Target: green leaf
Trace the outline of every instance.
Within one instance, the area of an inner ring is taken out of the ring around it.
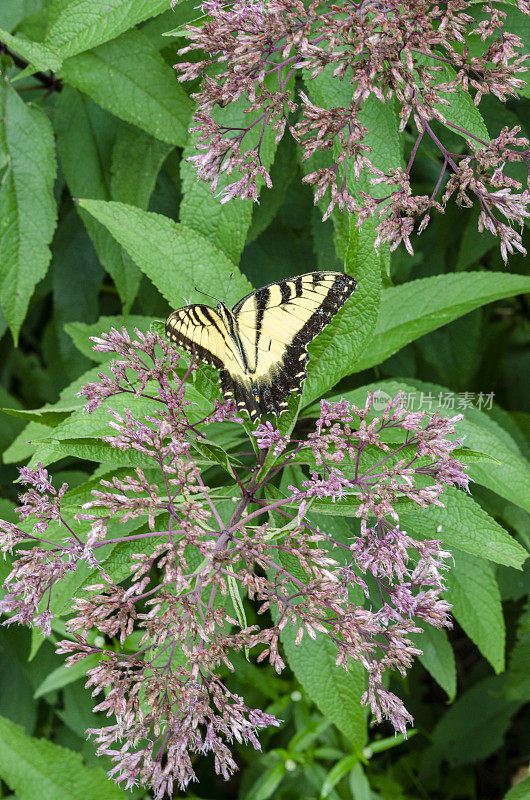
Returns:
[[[346,272],[357,279],[357,287],[344,308],[337,314],[309,347],[308,377],[303,390],[303,404],[305,405],[317,398],[351,371],[351,366],[361,354],[370,338],[376,324],[381,294],[381,258],[374,248],[375,230],[371,220],[367,221],[360,230],[356,228],[353,217],[350,226],[350,238],[346,258]]]
[[[27,17],[39,11],[42,7],[42,0],[20,0],[15,4],[2,4],[0,11],[0,25],[7,30],[12,32],[18,27],[19,23]]]
[[[208,460],[213,464],[218,464],[234,479],[234,474],[233,465],[240,465],[241,463],[238,459],[234,459],[226,452],[224,448],[219,446],[215,442],[198,438],[192,441],[192,447],[195,451]]]
[[[29,421],[33,421],[38,423],[42,423],[42,425],[54,427],[68,417],[73,411],[82,408],[81,402],[79,405],[64,409],[46,408],[31,410],[11,408],[4,408],[0,409],[3,413]]]
[[[278,787],[287,773],[287,768],[284,759],[279,760],[280,756],[275,752],[271,753],[267,753],[264,758],[266,768],[251,784],[249,790],[244,796],[245,800],[268,800],[268,798],[273,797]]]
[[[90,341],[90,337],[99,337],[103,333],[107,333],[113,327],[119,330],[124,326],[134,336],[133,331],[135,327],[143,333],[148,332],[152,322],[152,318],[138,315],[101,316],[95,323],[73,322],[65,324],[64,329],[71,338],[78,350],[93,361],[105,363],[116,354],[98,352],[93,349],[93,342]]]
[[[520,9],[515,6],[515,2],[509,0],[502,4],[502,11],[506,13],[506,19],[504,29],[518,35],[522,41],[522,53],[528,53],[530,50],[530,19],[527,13],[523,13]],[[530,98],[530,69],[528,69],[528,61],[522,65],[526,66],[526,70],[517,74],[517,77],[526,82],[522,89],[518,90],[518,94],[526,98]]]
[[[91,49],[112,39],[143,21],[167,10],[168,5],[166,0],[77,0],[68,4],[49,28],[45,41],[45,45],[61,53],[64,59],[86,50]]]
[[[290,667],[325,717],[335,724],[354,746],[362,747],[366,738],[366,714],[360,700],[365,688],[365,672],[361,665],[350,661],[348,673],[335,665],[336,657],[336,648],[328,637],[319,636],[317,640],[312,640],[306,634],[298,646],[294,644],[296,629],[288,624],[281,633],[281,638]]]
[[[44,44],[15,36],[0,28],[0,40],[4,43],[15,53],[27,61],[33,67],[38,71],[44,71],[49,70],[58,71],[62,64],[62,59],[60,55],[51,48]]]
[[[303,401],[306,405],[352,371],[352,365],[360,357],[372,336],[376,324],[381,294],[381,276],[389,271],[389,249],[383,245],[378,252],[374,249],[376,220],[368,219],[359,230],[355,226],[355,218],[345,213],[333,216],[336,227],[336,249],[339,254],[345,253],[345,270],[358,280],[358,286],[343,312],[337,315],[310,347],[309,377],[304,388]],[[401,156],[396,113],[392,103],[382,103],[372,96],[364,105],[359,119],[370,130],[365,142],[373,149],[370,158],[376,167],[385,171],[400,166]],[[332,75],[333,69],[327,66],[320,75],[307,83],[309,95],[322,107],[347,107],[351,101],[353,87],[347,80],[339,81]],[[353,195],[362,190],[378,196],[370,184],[368,174],[363,173],[357,180],[352,170],[348,170],[348,186]],[[307,171],[314,169],[309,158]],[[326,206],[327,200],[322,200],[322,206]],[[339,154],[336,148],[333,155]]]
[[[69,667],[64,664],[62,664],[47,675],[34,692],[34,698],[37,699],[50,692],[61,688],[81,678],[85,677],[87,670],[96,667],[99,662],[99,656],[93,654]]]
[[[61,163],[71,194],[105,200],[111,199],[110,176],[105,166],[109,163],[116,134],[116,120],[83,94],[67,86],[63,90],[58,101],[54,120]],[[79,212],[102,265],[112,277],[125,307],[131,306],[138,290],[141,276],[137,267],[104,227],[78,207]],[[83,158],[79,159],[79,150],[83,151]]]
[[[77,352],[71,340],[64,332],[64,325],[73,320],[92,321],[97,318],[100,291],[105,275],[84,226],[77,212],[70,205],[62,212],[53,245],[54,254],[51,271],[53,295],[55,330],[55,343],[54,351],[58,354],[51,368],[58,370],[57,383],[62,386],[64,379],[72,380],[88,367],[86,359]],[[72,269],[74,263],[76,268]]]
[[[505,692],[507,698],[511,700],[521,700],[527,702],[530,698],[530,607],[528,602],[520,617],[517,628],[517,639],[511,651],[509,661],[509,667]]]
[[[445,691],[451,703],[456,697],[456,669],[454,652],[450,644],[445,630],[436,628],[426,623],[417,623],[424,629],[422,634],[414,634],[410,637],[416,646],[424,652],[418,657],[425,668]]]
[[[135,419],[139,419],[147,415],[154,415],[159,410],[156,401],[145,397],[136,397],[132,391],[128,394],[116,395],[89,414],[82,410],[74,412],[50,432],[49,436],[56,441],[64,439],[99,439],[103,436],[110,436],[115,435],[115,430],[108,425],[113,419],[109,412],[109,405],[117,413],[123,415],[126,409],[131,409]]]
[[[298,679],[326,718],[335,724],[344,735],[348,737],[355,749],[360,750],[366,741],[366,712],[360,701],[362,695],[365,689],[366,673],[361,664],[350,659],[348,661],[348,672],[336,665],[337,650],[335,645],[328,636],[317,634],[317,640],[312,640],[306,632],[298,645],[295,644],[298,626],[287,624],[281,632],[281,639],[289,665]],[[307,575],[294,557],[278,552],[278,558],[288,572],[301,582],[307,582]],[[283,496],[282,490],[268,485],[267,494],[272,498],[278,499]],[[278,524],[283,524],[286,520],[273,512],[269,516]],[[276,623],[278,618],[278,611],[276,607],[271,607],[271,612]],[[282,480],[288,484],[288,478],[286,473]],[[310,508],[313,513],[316,509],[316,503]]]
[[[469,464],[480,462],[491,462],[501,466],[502,462],[490,455],[466,448],[462,447],[463,448],[456,448],[453,452],[454,457],[462,462],[465,466]]]
[[[63,454],[54,454],[53,448],[49,445],[44,444],[41,440],[43,436],[49,435],[50,431],[48,426],[32,420],[21,432],[3,454],[4,463],[19,463],[26,460],[34,454],[37,447],[40,459],[45,463],[51,463]],[[80,390],[86,383],[96,381],[101,367],[97,366],[92,368],[80,376],[61,391],[59,400],[54,404],[46,406],[36,411],[66,411],[70,412],[74,409],[81,409],[85,404],[77,397]],[[52,421],[46,420],[49,425],[54,425]]]
[[[30,463],[31,467],[39,460],[46,466],[52,462],[64,457],[68,456],[84,460],[97,462],[107,466],[124,467],[122,466],[148,468],[154,465],[153,459],[131,448],[122,451],[108,443],[102,442],[100,438],[87,436],[81,438],[67,437],[55,438],[53,434],[49,434],[37,442],[36,454]],[[112,435],[110,428],[104,435]],[[43,453],[42,448],[48,446]]]
[[[403,525],[412,527],[425,538],[441,539],[445,545],[451,549],[456,548],[470,554],[502,564],[520,569],[528,556],[526,550],[473,500],[471,496],[460,490],[448,487],[442,496],[443,508],[432,506],[426,509],[411,510],[412,503],[399,510],[400,521]]]
[[[449,571],[447,579],[448,587],[447,597],[453,608],[452,612],[460,625],[490,663],[497,674],[504,670],[505,628],[499,589],[495,577],[492,565],[479,558],[454,550],[453,555],[455,562],[454,567]]]
[[[154,462],[150,457],[131,448],[122,451],[107,442],[102,441],[103,437],[115,436],[115,431],[110,426],[112,419],[109,413],[109,407],[122,416],[126,410],[130,409],[135,419],[142,419],[147,415],[156,415],[159,411],[160,405],[155,400],[145,396],[137,397],[132,393],[115,396],[90,414],[86,414],[83,410],[74,412],[40,439],[42,443],[51,447],[54,459],[59,453],[89,460],[100,461],[107,464],[141,466],[153,466]],[[186,391],[186,398],[192,401],[192,411],[188,410],[187,415],[192,423],[201,419],[205,416],[204,399],[190,384]],[[40,458],[42,452],[38,451],[36,455]],[[146,391],[150,394],[148,385]],[[46,461],[45,455],[41,460]]]
[[[92,97],[97,103],[125,121],[137,126],[158,139],[173,145],[184,146],[192,109],[192,103],[178,82],[173,70],[168,66],[156,49],[140,31],[132,30],[90,52],[82,53],[67,60],[64,64],[60,74],[66,82]]]
[[[373,337],[361,357],[354,366],[354,371],[358,372],[380,363],[407,344],[428,332],[436,329],[480,306],[498,299],[530,291],[530,278],[526,276],[487,272],[470,272],[463,274],[447,274],[411,281],[402,285],[384,289],[379,315]]]
[[[464,132],[470,133],[488,142],[490,137],[482,115],[474,104],[473,99],[469,92],[460,89],[455,92],[440,92],[439,96],[448,101],[449,105],[438,104],[437,108],[444,116],[449,124],[448,127],[467,140],[469,136]],[[416,53],[415,57],[419,63],[425,63],[431,66],[435,65],[439,70],[434,84],[450,82],[455,79],[456,73],[454,69],[438,60],[434,60]],[[460,127],[463,131],[456,130],[452,125]]]
[[[36,447],[36,443],[41,436],[48,434],[48,426],[31,420],[14,439],[9,447],[5,449],[2,455],[2,460],[5,465],[10,463],[19,464],[27,460],[33,453]]]
[[[119,203],[88,200],[80,200],[79,204],[106,227],[114,237],[127,251],[136,264],[149,278],[173,307],[178,308],[188,301],[189,297],[201,298],[195,291],[195,286],[218,298],[225,297],[231,274],[227,303],[234,303],[253,288],[227,257],[197,232],[162,215],[152,213]]]
[[[2,162],[0,192],[0,303],[16,343],[35,285],[45,276],[51,257],[50,244],[56,224],[56,207],[53,191],[56,169],[53,137],[51,127],[43,111],[35,107],[26,105],[5,79],[0,89],[0,158]]]
[[[44,739],[38,739],[25,735],[21,727],[2,717],[0,721],[0,776],[17,796],[18,800],[35,800],[36,796],[42,800],[124,800],[128,796],[111,781],[107,777],[101,768],[89,769],[84,766],[81,754],[66,749]]]
[[[439,762],[446,759],[452,767],[471,763],[484,759],[499,748],[502,744],[504,735],[519,704],[507,701],[502,694],[503,676],[495,676],[480,681],[467,691],[450,707],[433,732],[432,743],[428,751],[429,761],[429,773],[432,769],[432,760]]]
[[[222,205],[219,194],[225,186],[238,180],[238,175],[222,175],[214,195],[208,183],[198,179],[195,165],[188,161],[189,156],[197,155],[196,145],[198,134],[191,132],[181,160],[181,171],[183,198],[179,210],[179,219],[183,223],[199,232],[214,245],[226,254],[230,260],[237,264],[246,241],[248,231],[251,225],[254,203],[251,199],[234,199]],[[221,124],[237,128],[247,127],[259,116],[259,112],[244,113],[244,104],[240,102],[223,110]],[[260,157],[265,168],[269,168],[276,146],[274,141],[275,133],[270,126],[266,126],[260,153]],[[259,123],[244,139],[244,149],[250,149],[256,145],[262,131]]]
[[[352,754],[343,758],[336,762],[329,772],[322,787],[321,794],[321,798],[327,798],[331,791],[343,777],[351,772],[359,763],[357,754]]]
[[[111,178],[111,196],[114,200],[127,203],[138,207],[147,210],[150,197],[156,184],[157,176],[164,161],[171,150],[172,146],[155,138],[138,128],[123,122],[118,128],[116,139],[112,154]]]
[[[363,102],[359,115],[359,121],[369,130],[363,142],[371,148],[370,159],[374,166],[386,173],[391,169],[399,168],[402,162],[400,137],[398,129],[398,120],[394,104],[389,102],[383,103],[372,95]],[[352,86],[348,72],[345,79],[339,80],[333,75],[334,65],[328,65],[318,76],[310,80],[306,77],[307,92],[316,104],[324,108],[334,107],[348,108],[352,100]],[[384,187],[374,186],[370,183],[371,174],[365,170],[357,179],[350,163],[347,168],[347,184],[350,191],[355,197],[359,191],[364,191],[374,197],[384,197]],[[346,252],[349,239],[350,215],[335,209],[332,216],[335,227],[335,244],[337,253],[341,258]],[[302,163],[302,168],[306,174],[317,168],[325,165],[322,159],[331,158],[324,153],[320,152],[315,156]],[[389,273],[389,247],[383,244],[379,249],[386,267],[385,273]],[[323,213],[326,209],[330,198],[326,195],[318,204]],[[340,143],[336,140],[333,150],[333,158],[336,159],[340,153]],[[371,220],[368,225],[369,230],[373,230],[376,224]]]
[[[372,800],[373,796],[370,786],[370,783],[361,763],[357,762],[352,768],[349,777],[349,784],[353,800]]]
[[[529,800],[530,796],[530,777],[526,777],[515,784],[504,796],[503,800]]]

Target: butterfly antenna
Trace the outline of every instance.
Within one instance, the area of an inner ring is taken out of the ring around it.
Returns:
[[[195,291],[214,300],[216,303],[220,301],[217,300],[219,299],[214,296],[199,289],[197,288],[199,287],[194,287]]]

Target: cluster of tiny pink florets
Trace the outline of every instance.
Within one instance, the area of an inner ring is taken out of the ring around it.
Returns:
[[[201,179],[211,183],[214,192],[223,173],[239,175],[235,181],[223,187],[221,203],[236,197],[258,198],[260,180],[271,187],[263,146],[269,128],[278,142],[288,129],[303,149],[303,161],[319,153],[318,168],[310,170],[303,180],[314,187],[316,203],[328,193],[330,197],[324,219],[336,208],[358,215],[358,225],[373,213],[379,215],[377,243],[385,240],[393,250],[401,241],[412,252],[410,237],[415,227],[420,233],[429,223],[431,210],[442,211],[452,195],[460,205],[480,204],[479,228],[499,236],[503,258],[515,250],[525,252],[515,225],[521,226],[528,215],[529,191],[503,171],[510,162],[523,160],[530,166],[529,142],[519,135],[520,127],[505,128],[490,142],[447,120],[445,111],[454,92],[471,91],[477,106],[482,96],[491,93],[502,101],[517,94],[525,82],[517,75],[527,69],[520,36],[505,29],[506,13],[488,0],[482,8],[465,0],[448,0],[442,4],[426,0],[364,0],[333,3],[296,0],[235,0],[205,0],[201,6],[207,19],[201,24],[185,26],[189,43],[178,52],[181,58],[194,53],[194,60],[175,63],[182,81],[202,78],[201,90],[192,96],[197,102],[194,131],[198,131],[198,154],[191,158]],[[371,97],[382,103],[397,102],[401,131],[411,123],[417,135],[406,169],[395,168],[384,173],[373,163],[363,108]],[[440,174],[430,194],[414,196],[410,184],[410,172],[423,136],[440,149]],[[334,80],[351,84],[351,100],[346,106],[322,106],[312,95],[312,81],[324,72]],[[432,122],[447,125],[469,140],[467,153],[453,153],[443,144]],[[240,100],[249,116],[249,124],[237,127],[226,120],[223,108]],[[359,175],[365,170],[373,175],[371,182],[385,185],[389,189],[376,199],[358,188]],[[466,43],[471,35],[482,40],[483,53],[472,56]],[[528,0],[516,0],[522,14],[530,14]],[[303,77],[307,91],[295,91],[295,79]]]
[[[87,670],[88,684],[99,701],[95,709],[115,718],[111,725],[90,731],[98,743],[98,753],[109,755],[114,765],[110,774],[126,787],[149,785],[158,799],[195,779],[194,756],[213,753],[216,771],[227,779],[237,767],[229,747],[234,740],[259,748],[258,731],[281,723],[273,716],[248,706],[221,675],[220,668],[233,669],[233,655],[246,650],[258,661],[268,660],[279,673],[284,667],[279,636],[286,625],[295,626],[295,639],[327,637],[335,646],[337,666],[346,669],[351,658],[363,664],[369,676],[364,698],[377,720],[387,719],[401,732],[413,720],[401,701],[386,685],[384,672],[397,670],[404,676],[419,651],[409,636],[419,631],[418,620],[439,627],[450,626],[448,603],[441,597],[449,555],[438,541],[416,540],[400,527],[396,500],[422,508],[440,503],[445,486],[467,487],[467,477],[454,454],[456,417],[406,412],[398,395],[376,416],[371,391],[362,409],[346,402],[322,403],[314,431],[303,439],[282,435],[268,422],[260,423],[254,433],[259,455],[244,474],[234,465],[233,508],[228,516],[205,481],[192,444],[202,436],[202,424],[189,422],[186,383],[195,366],[183,367],[171,348],[156,335],[113,331],[96,340],[97,349],[116,352],[118,359],[81,391],[90,410],[118,395],[130,394],[130,410],[110,412],[110,446],[142,458],[143,467],[103,479],[72,522],[65,485],[57,492],[45,468],[21,469],[20,481],[30,488],[21,496],[21,527],[0,520],[0,545],[5,554],[16,550],[1,609],[9,615],[7,621],[33,624],[50,634],[54,591],[63,577],[84,562],[93,570],[94,579],[72,603],[75,612],[66,622],[72,638],[58,645],[70,665],[96,655],[99,663]],[[339,540],[311,521],[311,505],[328,502],[349,503],[358,521],[349,539]],[[268,500],[262,490],[286,465],[310,464],[309,470],[280,499]],[[125,587],[107,571],[105,552],[123,544],[135,544]],[[225,599],[237,591],[255,604],[262,623],[248,625]],[[202,423],[239,424],[232,402],[216,408]],[[159,411],[139,419],[134,412],[137,397],[155,399]],[[135,629],[143,633],[135,653],[121,647]],[[116,536],[116,521],[138,523],[126,535]],[[303,568],[303,580],[286,566],[292,557]],[[116,646],[98,646],[95,631]],[[368,599],[365,605],[351,599],[360,590]],[[266,456],[273,456],[268,475],[263,473]],[[62,526],[59,545],[52,526]],[[21,551],[23,541],[34,545]],[[398,432],[402,443],[392,444]]]

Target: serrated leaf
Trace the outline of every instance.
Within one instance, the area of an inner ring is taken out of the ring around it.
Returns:
[[[7,408],[0,408],[1,412],[11,416],[17,417],[24,420],[40,423],[47,426],[54,427],[65,419],[75,410],[79,410],[82,406],[81,402],[80,404],[66,408],[61,409],[49,408],[44,407],[40,409],[29,410],[25,409]]]
[[[497,674],[504,669],[505,627],[499,590],[491,563],[454,549],[453,554],[455,562],[447,577],[448,588],[447,598],[453,607],[452,612],[460,625],[490,663]]]
[[[81,755],[44,739],[39,739],[27,736],[19,726],[4,718],[0,718],[0,775],[9,787],[16,793],[18,800],[34,800],[38,797],[42,800],[123,800],[128,796],[112,782],[107,777],[102,769],[89,769],[84,766]]]
[[[503,463],[490,455],[466,448],[462,447],[463,448],[456,448],[453,452],[453,456],[465,465],[480,462],[492,462],[500,465]]]
[[[49,464],[63,455],[57,455],[51,446],[43,443],[42,438],[50,434],[49,427],[38,422],[32,420],[21,432],[3,454],[4,463],[19,463],[26,460],[35,453],[37,447],[40,459],[45,464]],[[80,376],[61,391],[59,400],[55,403],[44,407],[45,412],[54,410],[63,411],[70,411],[74,406],[77,410],[83,407],[85,401],[80,401],[78,395],[81,388],[87,383],[96,381],[101,367],[97,366],[92,368]]]
[[[93,48],[115,38],[137,24],[151,17],[166,11],[168,6],[166,0],[78,0],[68,4],[48,29],[44,45],[61,53],[63,60],[86,50]]]
[[[0,88],[0,158],[3,163],[0,187],[0,303],[12,333],[15,343],[35,286],[45,276],[51,257],[50,244],[56,224],[56,206],[53,190],[56,173],[53,134],[47,118],[42,110],[24,103],[5,79]]]
[[[336,657],[336,648],[328,637],[321,636],[316,640],[312,640],[306,635],[297,647],[294,643],[296,629],[289,625],[282,630],[281,638],[290,667],[323,714],[356,746],[361,747],[366,740],[366,714],[360,700],[365,688],[365,671],[358,663],[350,662],[348,674],[335,665]]]
[[[528,602],[519,619],[517,629],[517,638],[510,653],[509,666],[505,691],[506,697],[510,700],[519,700],[528,701],[530,698],[530,607]]]
[[[117,128],[116,119],[98,106],[89,98],[67,85],[63,90],[58,100],[54,119],[59,153],[63,170],[72,195],[108,200],[111,196],[110,175],[105,166],[109,164]],[[125,307],[130,306],[138,290],[141,276],[136,266],[109,233],[87,213],[78,208],[88,233],[94,245],[101,264],[112,277]],[[83,151],[83,158],[79,159],[79,150]]]
[[[26,39],[19,36],[15,36],[0,28],[0,40],[10,47],[12,51],[27,61],[33,67],[37,70],[42,71],[51,70],[56,72],[61,68],[62,62],[62,57],[50,47],[44,44]]]
[[[222,205],[219,196],[225,186],[237,180],[237,175],[222,175],[214,195],[208,182],[198,179],[196,166],[188,161],[189,157],[197,154],[196,146],[198,133],[190,133],[181,161],[181,172],[183,196],[179,211],[179,218],[181,222],[198,231],[215,246],[227,255],[230,260],[237,264],[246,241],[247,233],[251,225],[254,203],[250,198],[244,199],[236,198]],[[223,110],[221,124],[237,128],[246,127],[253,123],[258,116],[258,111],[252,114],[244,113],[244,105],[240,102]],[[260,151],[260,159],[265,168],[269,168],[276,146],[274,140],[275,134],[270,127],[266,126]],[[243,148],[250,149],[256,145],[260,135],[261,126],[259,125],[245,136]]]
[[[152,322],[152,318],[138,315],[121,315],[101,317],[95,323],[73,322],[65,324],[64,330],[69,335],[79,351],[92,360],[103,363],[107,361],[116,354],[111,353],[95,351],[90,337],[99,337],[103,333],[109,332],[113,327],[119,330],[125,326],[134,338],[133,328],[137,328],[143,333],[149,332]]]
[[[331,791],[343,777],[352,771],[358,764],[358,756],[354,753],[343,758],[336,762],[329,772],[322,787],[321,794],[321,798],[327,798],[331,792]]]
[[[522,275],[486,272],[470,272],[463,274],[447,274],[410,281],[402,285],[384,289],[378,318],[373,337],[359,360],[352,367],[357,372],[379,364],[408,343],[433,330],[467,313],[473,309],[495,300],[530,291],[530,278]]]
[[[419,658],[424,667],[444,690],[448,696],[448,700],[452,702],[456,695],[456,669],[454,652],[450,644],[445,630],[436,628],[426,623],[417,622],[418,625],[423,628],[422,634],[414,634],[410,636],[416,647],[423,651]]]
[[[46,676],[34,692],[34,698],[38,699],[49,692],[54,691],[72,683],[80,678],[85,677],[87,670],[97,666],[100,657],[94,654],[89,656],[69,667],[63,664],[58,667]]]
[[[113,200],[130,204],[138,207],[147,210],[150,197],[155,186],[158,173],[165,159],[171,150],[173,146],[155,138],[139,128],[123,122],[118,128],[115,142],[112,153],[111,176],[111,196]]]
[[[358,115],[361,123],[368,131],[362,142],[371,148],[370,159],[374,166],[388,174],[389,170],[399,168],[402,162],[401,147],[397,114],[393,103],[383,103],[371,94],[363,103]],[[322,108],[336,107],[341,108],[348,108],[352,100],[353,88],[347,72],[345,79],[339,80],[333,75],[334,65],[327,65],[321,73],[313,79],[309,80],[306,74],[306,85],[309,96]],[[346,170],[347,187],[354,197],[358,195],[359,191],[364,191],[374,197],[384,197],[384,187],[371,185],[370,181],[371,175],[366,169],[357,177],[350,161]],[[335,247],[338,255],[344,259],[348,244],[351,216],[346,211],[340,212],[335,208],[332,217],[335,228]],[[388,275],[390,256],[388,245],[384,244],[378,248]],[[314,163],[314,157],[302,163],[302,168],[307,174],[325,163]],[[333,148],[333,159],[338,158],[342,146],[337,138]],[[319,201],[319,208],[324,213],[329,199],[327,195]],[[374,221],[370,219],[368,227],[372,232],[375,227]],[[326,158],[325,153],[319,152],[316,159]]]
[[[47,454],[42,455],[38,442],[35,458],[30,462],[30,466],[34,465],[35,461],[42,461],[45,466],[61,457],[69,456],[84,460],[97,462],[106,465],[113,465],[119,467],[125,466],[146,468],[153,467],[154,460],[133,449],[122,451],[96,437],[66,438],[57,439],[51,434],[41,440],[49,446],[51,456]],[[110,428],[104,435],[112,435]]]
[[[70,339],[64,332],[64,325],[73,320],[94,321],[98,315],[99,295],[104,277],[104,273],[85,228],[76,211],[69,206],[61,216],[53,245],[54,253],[51,272],[53,291],[54,316],[56,329],[55,333],[57,356],[52,367],[58,370],[58,384],[62,385],[65,379],[72,380],[89,366],[84,357],[79,355]]]
[[[346,258],[346,272],[357,280],[357,287],[344,308],[331,321],[324,330],[309,346],[308,378],[303,389],[303,404],[305,405],[321,395],[351,371],[351,366],[363,351],[372,334],[377,320],[381,291],[381,256],[374,250],[375,229],[371,220],[367,221],[360,230],[356,228],[353,219],[350,224],[350,238]]]
[[[65,81],[91,97],[100,105],[124,121],[137,126],[158,139],[173,145],[184,146],[192,110],[192,103],[178,82],[173,71],[145,36],[139,30],[132,30],[90,52],[82,53],[67,60],[64,64],[60,74]]]
[[[195,290],[195,286],[217,298],[225,297],[229,285],[227,303],[234,303],[253,288],[227,257],[197,232],[162,215],[148,212],[116,202],[108,203],[83,199],[78,203],[105,226],[119,243],[125,248],[138,266],[152,281],[174,309],[184,305],[190,297],[200,302],[204,299]]]
[[[8,464],[12,463],[19,464],[26,461],[32,454],[35,450],[36,444],[40,437],[48,433],[48,426],[39,423],[35,421],[30,421],[14,439],[10,445],[3,451],[2,458],[3,463]]]
[[[433,732],[432,741],[428,754],[430,762],[446,760],[452,767],[471,763],[486,758],[502,745],[504,735],[519,704],[507,701],[502,694],[503,676],[496,676],[480,681],[467,691],[450,707]]]
[[[463,491],[448,487],[441,498],[445,507],[431,506],[426,509],[411,510],[411,504],[407,505],[405,510],[400,509],[399,514],[402,525],[411,527],[426,538],[441,539],[449,549],[457,548],[469,554],[520,569],[528,555],[525,549],[468,495]]]
[[[221,447],[209,440],[203,440],[198,438],[193,440],[191,444],[192,449],[207,459],[213,464],[218,464],[234,479],[234,474],[233,465],[238,465],[242,463],[232,457]]]
[[[474,105],[473,98],[470,93],[460,88],[455,92],[439,92],[440,97],[448,101],[449,105],[437,105],[438,110],[442,113],[449,124],[448,127],[467,140],[471,138],[466,134],[470,133],[482,140],[489,141],[490,137],[483,118],[478,108]],[[436,59],[435,65],[439,70],[434,84],[450,82],[456,77],[456,71],[451,67]],[[420,63],[427,63],[433,67],[433,60],[416,52],[415,58]]]

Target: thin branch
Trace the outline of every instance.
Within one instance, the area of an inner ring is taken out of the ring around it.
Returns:
[[[63,89],[63,82],[55,76],[53,72],[49,75],[41,71],[38,71],[32,74],[38,80],[47,88],[59,92]],[[30,65],[29,62],[19,57],[8,48],[7,45],[0,41],[0,54],[6,54],[12,59],[15,65],[21,69],[25,69]]]

